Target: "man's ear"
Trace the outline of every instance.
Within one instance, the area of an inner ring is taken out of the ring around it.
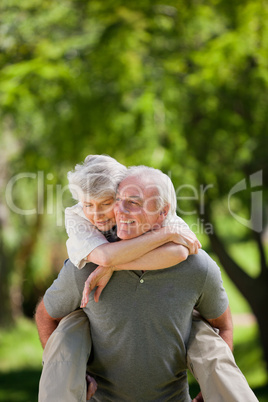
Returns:
[[[160,212],[160,215],[161,223],[165,220],[169,211],[170,207],[169,203],[168,205],[167,203],[162,209]]]

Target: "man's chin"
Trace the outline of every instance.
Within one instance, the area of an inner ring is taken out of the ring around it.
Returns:
[[[136,233],[136,231],[131,231],[117,230],[117,236],[122,240],[127,240],[138,237],[141,234]]]

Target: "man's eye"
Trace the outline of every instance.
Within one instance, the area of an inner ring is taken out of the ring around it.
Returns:
[[[138,203],[134,201],[130,201],[131,204],[136,205],[140,205]]]
[[[102,205],[107,206],[112,205],[112,202],[107,202],[109,203],[105,203]]]

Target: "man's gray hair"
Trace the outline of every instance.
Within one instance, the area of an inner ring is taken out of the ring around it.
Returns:
[[[115,197],[118,185],[126,175],[127,171],[126,167],[118,162],[113,158],[107,155],[88,155],[82,164],[77,164],[73,171],[68,172],[67,176],[69,183],[69,189],[74,199],[80,201],[85,198],[90,199],[94,199],[106,197]]]
[[[170,205],[169,211],[167,217],[168,218],[174,217],[176,215],[177,203],[176,193],[172,182],[169,176],[162,172],[161,170],[141,165],[139,166],[135,166],[129,167],[127,173],[126,177],[138,177],[142,179],[145,183],[147,182],[150,186],[152,182],[155,185],[159,194],[158,208],[162,208],[166,205]]]

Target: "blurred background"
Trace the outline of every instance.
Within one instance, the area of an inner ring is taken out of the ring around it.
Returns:
[[[234,320],[235,359],[260,401],[268,401],[267,369],[268,359],[268,278],[267,183],[268,157],[268,2],[264,0],[179,0],[175,1],[69,0],[2,0],[0,7],[0,192],[0,401],[37,402],[38,383],[41,371],[42,351],[33,319],[36,304],[59,271],[67,255],[65,245],[64,208],[74,204],[68,191],[66,173],[90,154],[108,154],[127,166],[143,164],[159,168],[170,176],[175,186],[178,202],[178,213],[198,236],[204,248],[220,265]],[[198,389],[194,380],[189,376],[192,398]]]

